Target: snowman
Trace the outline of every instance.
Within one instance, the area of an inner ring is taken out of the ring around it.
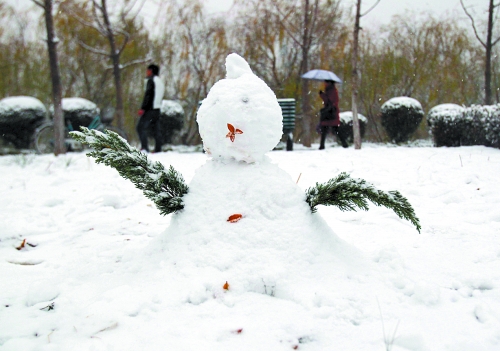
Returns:
[[[368,191],[366,198],[379,205],[391,207],[403,218],[412,217],[413,209],[397,192],[387,194],[382,200],[375,197],[381,194],[363,181],[351,182],[346,175],[303,192],[289,175],[270,160],[265,154],[276,146],[282,135],[282,113],[275,95],[265,82],[254,74],[246,61],[235,53],[226,57],[226,77],[215,84],[201,104],[197,117],[204,148],[209,158],[196,172],[188,187],[172,167],[167,173],[160,163],[152,164],[145,155],[131,147],[116,134],[85,130],[74,133],[74,137],[91,145],[96,150],[89,154],[101,162],[116,168],[122,176],[131,180],[153,200],[164,214],[174,212],[170,225],[154,245],[153,251],[159,254],[164,265],[177,268],[178,273],[211,293],[222,289],[237,293],[253,292],[310,301],[319,290],[333,286],[340,277],[355,276],[366,263],[361,254],[338,237],[314,209],[319,204],[336,204],[342,209],[365,208],[366,204],[360,197]],[[342,191],[352,192],[352,197],[357,199],[354,205],[336,200]],[[300,286],[310,286],[311,297],[295,296]],[[419,230],[418,219],[413,219],[414,223]],[[402,216],[398,211],[411,211]],[[146,170],[141,176],[137,171]]]

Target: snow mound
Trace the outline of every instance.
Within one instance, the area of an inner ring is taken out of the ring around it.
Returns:
[[[420,102],[415,99],[409,97],[405,97],[404,96],[400,97],[396,97],[392,98],[386,102],[381,106],[381,111],[392,109],[398,109],[396,108],[402,107],[413,108],[422,110],[422,106],[421,106]]]
[[[340,116],[341,123],[346,124],[347,124],[353,121],[353,116],[352,111],[344,111],[346,112],[342,112],[339,114]],[[358,119],[364,123],[367,123],[368,121],[366,117],[359,113],[358,114]]]
[[[69,98],[63,98],[62,101],[62,107],[64,111],[68,111],[89,110],[98,110],[97,105],[94,103],[86,99],[78,97],[73,97]]]
[[[175,268],[180,275],[187,278],[192,286],[187,295],[187,300],[193,304],[202,303],[220,290],[227,280],[232,290],[237,295],[249,292],[271,295],[309,305],[314,299],[314,294],[322,290],[322,286],[327,280],[332,284],[341,277],[360,273],[365,261],[360,253],[335,235],[319,214],[313,214],[305,201],[305,195],[286,172],[270,162],[250,163],[230,161],[226,163],[215,160],[210,160],[197,170],[189,186],[189,192],[183,199],[185,207],[183,211],[173,216],[170,225],[160,242],[153,242],[152,251],[147,257],[154,257],[154,251],[158,252],[165,267]],[[309,286],[311,295],[298,293],[301,286]],[[227,220],[237,213],[243,217],[234,223]]]
[[[39,100],[33,97],[25,96],[17,96],[13,97],[8,97],[0,100],[0,113],[4,113],[8,111],[12,111],[29,110],[27,109],[34,110],[43,111],[43,113],[46,113],[46,109],[43,103]]]
[[[459,105],[450,103],[441,104],[434,107],[428,112],[427,119],[431,124],[433,120],[445,118],[453,120],[462,114],[464,110],[464,107]]]
[[[180,114],[184,115],[184,110],[180,103],[176,101],[170,100],[163,100],[162,102],[161,109],[161,113],[164,114],[169,115]]]
[[[227,78],[216,82],[209,92],[207,97],[203,101],[197,113],[197,120],[206,153],[216,158],[227,159],[233,159],[250,163],[262,160],[265,153],[273,149],[281,139],[282,133],[282,111],[274,93],[265,82],[253,74],[245,60],[236,54],[230,54],[226,60]]]

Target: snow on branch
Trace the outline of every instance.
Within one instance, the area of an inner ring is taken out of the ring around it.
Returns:
[[[369,200],[378,206],[383,206],[392,210],[401,218],[410,221],[420,234],[421,227],[419,220],[416,216],[414,210],[406,198],[397,191],[384,192],[377,189],[371,184],[362,179],[352,179],[349,174],[343,172],[336,177],[322,184],[316,183],[316,185],[306,190],[306,201],[314,214],[318,205],[336,206],[342,211],[346,211],[350,210],[354,211],[359,208],[365,211],[369,209],[367,200]]]

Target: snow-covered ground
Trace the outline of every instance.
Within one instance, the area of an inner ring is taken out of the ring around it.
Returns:
[[[287,284],[274,280],[265,287],[266,291],[247,291],[228,278],[229,290],[223,288],[225,281],[210,281],[207,267],[188,266],[193,248],[185,248],[185,266],[170,265],[169,258],[151,252],[169,225],[171,216],[161,217],[152,203],[113,169],[97,164],[83,154],[68,154],[63,157],[23,155],[0,157],[0,351],[62,350],[292,350],[442,350],[459,351],[500,350],[500,150],[483,147],[442,148],[422,147],[399,147],[364,144],[362,150],[328,147],[323,151],[298,148],[294,152],[276,151],[267,154],[304,190],[318,182],[323,182],[344,171],[357,178],[363,178],[384,190],[398,190],[409,199],[421,221],[422,233],[387,209],[371,205],[368,212],[342,212],[335,208],[320,207],[318,213],[340,239],[339,246],[345,251],[325,264],[337,266],[312,285],[297,286],[289,282],[296,276],[303,280],[300,268],[286,274]],[[183,174],[188,184],[207,157],[201,153],[185,153],[177,151],[150,155],[152,159],[174,167]],[[361,262],[355,271],[346,270],[347,261]],[[291,222],[281,228],[284,233],[298,224]],[[282,292],[283,286],[294,286],[295,291]],[[304,272],[309,269],[307,261],[303,261]]]

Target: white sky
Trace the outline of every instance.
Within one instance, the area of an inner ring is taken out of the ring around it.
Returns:
[[[465,16],[460,4],[460,0],[381,0],[379,4],[362,20],[369,24],[385,24],[394,14],[402,14],[408,11],[420,12],[425,11],[435,14],[439,16],[443,15],[456,13],[460,18],[456,18],[461,21],[468,20]],[[232,0],[204,0],[210,12],[215,12],[226,11],[230,9],[234,1]],[[482,11],[486,11],[488,2],[485,0],[464,0],[465,5],[472,8],[479,16]],[[376,0],[364,0],[362,3],[362,13],[367,10],[375,4]],[[355,0],[344,0],[344,6],[348,7],[350,2],[353,9],[356,2]]]
[[[425,11],[441,16],[447,14],[457,14],[457,21],[463,22],[467,25],[470,25],[460,5],[460,0],[381,0],[379,4],[365,17],[362,20],[362,25],[367,26],[386,24],[393,15],[398,14],[402,14],[408,11],[420,12]],[[210,13],[225,11],[229,10],[233,4],[234,0],[205,0],[206,7]],[[487,0],[464,0],[467,7],[471,7],[477,14],[476,18],[481,19],[486,19],[486,13],[488,2]],[[2,0],[18,9],[25,9],[32,8],[33,4],[31,0]],[[364,0],[362,3],[362,12],[366,11],[374,4],[376,0]],[[356,0],[343,0],[344,6],[349,7],[349,3],[353,9]],[[162,0],[146,0],[146,3],[156,3]]]

